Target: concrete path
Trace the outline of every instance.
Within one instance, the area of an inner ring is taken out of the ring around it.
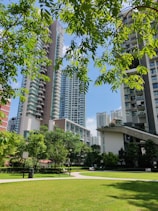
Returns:
[[[139,181],[154,182],[158,182],[158,180],[152,180],[144,179],[140,179],[124,178],[112,178],[106,177],[90,176],[85,176],[80,174],[80,172],[72,172],[70,177],[65,177],[49,178],[30,178],[14,179],[0,179],[0,183],[8,183],[17,182],[21,182],[28,181],[26,182],[34,181],[51,180],[62,180],[83,179],[91,179],[108,180],[114,180],[131,181]]]

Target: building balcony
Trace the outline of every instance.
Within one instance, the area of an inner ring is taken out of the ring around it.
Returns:
[[[43,95],[39,94],[38,96],[39,100],[41,97],[41,99],[45,99],[45,95]]]
[[[47,69],[42,67],[40,71],[40,73],[45,74],[47,73]]]
[[[36,115],[37,118],[42,116],[40,112],[37,112]]]
[[[137,114],[139,118],[145,118],[146,117],[146,113],[143,111],[139,112]]]
[[[38,92],[39,94],[43,94],[43,90],[39,89]]]
[[[136,91],[136,95],[139,96],[143,96],[143,92],[141,91]]]
[[[60,98],[58,97],[60,97],[60,93],[56,92],[54,93],[54,97]]]
[[[144,101],[144,98],[142,94],[141,96],[137,96],[136,99],[136,101]]]
[[[46,90],[45,86],[44,88],[43,86],[42,91],[45,92]]]
[[[43,82],[40,81],[39,83],[39,87],[43,88],[44,86]]]
[[[42,106],[43,105],[39,104],[38,103],[37,108],[42,108]]]
[[[138,105],[137,108],[139,110],[144,110],[145,108],[145,106],[143,105]]]
[[[45,81],[41,79],[39,83],[41,83],[45,85],[46,85],[46,81]]]
[[[38,103],[44,102],[43,101],[43,99],[42,98],[38,98]]]

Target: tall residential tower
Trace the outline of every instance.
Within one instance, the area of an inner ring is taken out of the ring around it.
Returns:
[[[143,77],[145,82],[144,86],[144,90],[140,91],[139,91],[135,89],[131,89],[127,86],[124,85],[122,88],[122,101],[123,117],[123,121],[126,125],[134,127],[141,130],[145,130],[147,132],[154,134],[158,134],[158,53],[157,51],[157,55],[151,59],[146,55],[145,55],[143,59],[139,60],[134,60],[132,65],[131,66],[130,70],[126,70],[128,74],[132,74],[136,71],[136,67],[140,64],[145,66],[150,70],[148,74],[144,76]],[[135,47],[137,48],[141,47],[139,42],[138,41],[138,34],[134,33],[129,36],[129,40],[124,43],[124,48],[126,52],[132,52],[132,51]],[[132,22],[132,18],[131,13],[124,13],[123,16],[122,14],[124,23],[129,24]],[[155,36],[155,39],[158,39],[158,36]]]
[[[39,67],[41,72],[46,75],[49,76],[50,80],[48,83],[43,80],[38,78],[32,81],[28,77],[24,77],[22,83],[22,87],[28,88],[29,93],[26,97],[26,101],[23,103],[20,102],[19,105],[17,119],[17,126],[16,131],[21,134],[25,136],[27,135],[28,131],[32,130],[39,129],[41,124],[45,124],[48,125],[50,119],[59,118],[60,98],[61,75],[61,70],[55,71],[54,70],[55,61],[57,58],[62,56],[63,40],[63,29],[56,20],[50,27],[50,34],[52,41],[49,46],[45,46],[40,43],[38,47],[42,48],[43,46],[47,48],[48,58],[52,61],[52,65],[48,67]]]
[[[66,75],[62,74],[61,93],[60,115],[60,118],[66,118],[84,127],[85,127],[85,95],[84,93],[80,91],[80,82],[75,73],[74,74],[72,78],[67,77]]]

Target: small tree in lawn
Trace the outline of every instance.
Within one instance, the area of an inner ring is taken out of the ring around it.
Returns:
[[[85,165],[88,166],[92,166],[97,165],[97,167],[100,166],[101,162],[100,147],[99,145],[92,145],[90,148],[90,149],[87,154],[85,161]]]
[[[35,169],[37,167],[38,159],[40,159],[42,154],[46,151],[46,146],[44,140],[44,135],[40,134],[36,132],[32,131],[29,136],[27,141],[28,141],[27,149],[29,153],[29,156],[33,158],[34,162]]]
[[[10,161],[10,165],[13,166],[22,166],[23,164],[23,151],[24,153],[27,149],[27,145],[26,141],[22,138],[21,140],[20,138],[20,141],[17,146],[17,149],[15,153],[11,158]]]
[[[49,150],[48,148],[48,152],[49,160],[50,158],[53,162],[56,169],[57,166],[63,165],[65,162],[67,158],[68,152],[68,151],[63,144],[64,143],[60,140],[57,141],[55,141],[52,145],[51,143]]]

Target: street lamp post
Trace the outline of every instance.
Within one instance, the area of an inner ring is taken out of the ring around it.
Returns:
[[[69,154],[68,163],[68,167],[69,177],[71,174],[71,155],[72,149],[69,149]]]
[[[22,155],[23,161],[24,159],[23,168],[23,179],[25,175],[25,164],[26,160],[28,157],[28,152],[24,151]]]

